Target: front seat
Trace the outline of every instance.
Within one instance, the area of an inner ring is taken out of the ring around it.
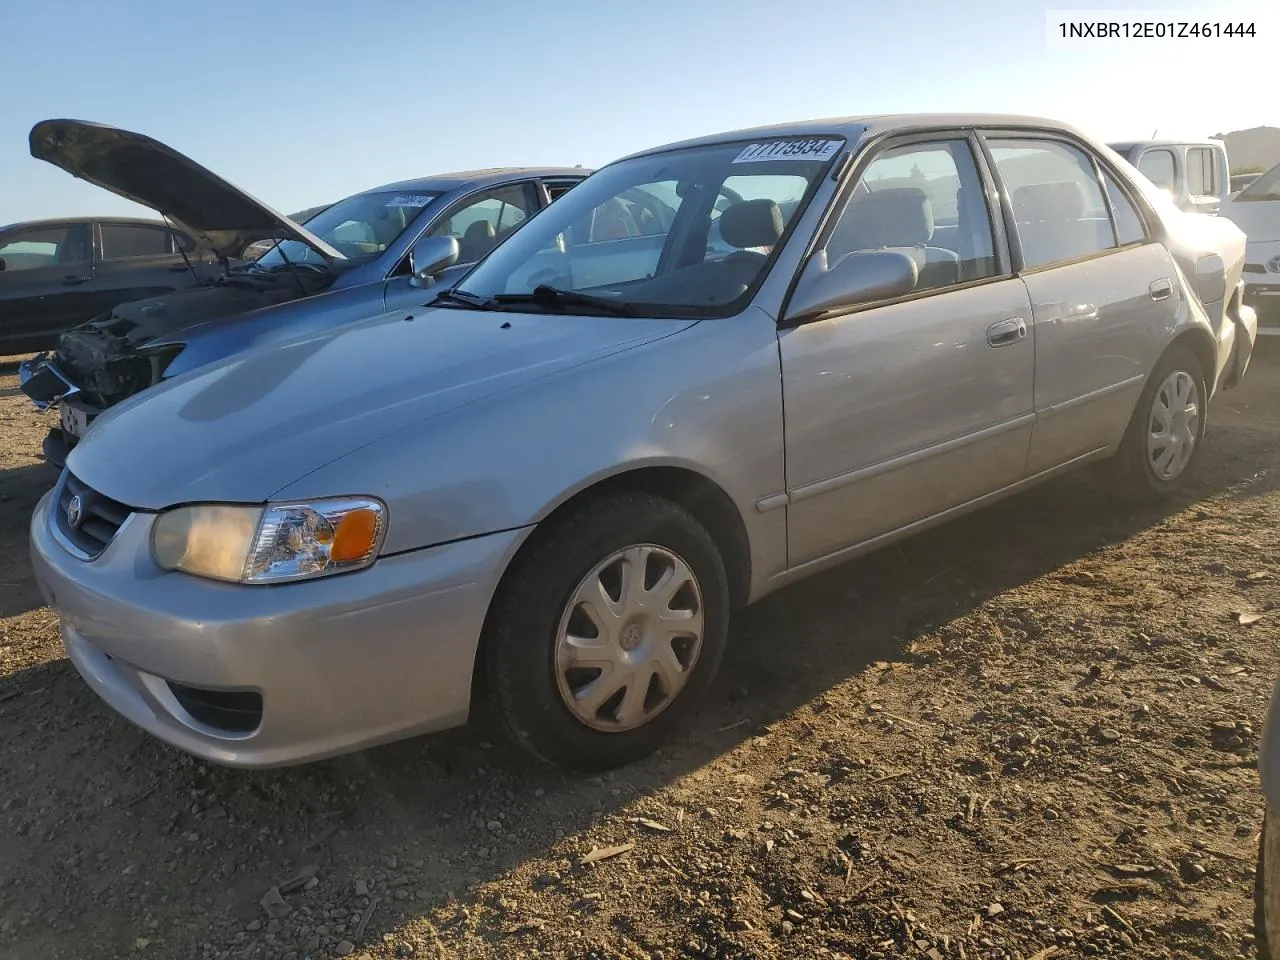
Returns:
[[[474,222],[468,226],[463,236],[460,246],[459,263],[469,263],[478,261],[494,246],[495,234],[493,226],[488,220],[481,219]]]
[[[930,245],[934,232],[932,205],[924,190],[912,186],[875,190],[854,198],[839,223],[828,245],[828,261],[835,264],[844,254],[857,250],[889,250],[905,254],[915,261],[919,270],[918,290],[954,284],[959,281],[959,255],[952,250]]]
[[[725,242],[737,249],[726,257],[702,261],[658,276],[633,288],[641,301],[695,305],[717,305],[729,303],[744,294],[755,281],[767,260],[767,255],[749,248],[772,248],[782,236],[784,221],[778,204],[766,198],[738,202],[724,211],[719,220],[721,235]]]

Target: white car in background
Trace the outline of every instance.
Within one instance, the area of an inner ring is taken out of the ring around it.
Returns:
[[[1280,163],[1258,177],[1248,187],[1224,200],[1220,213],[1234,222],[1247,236],[1246,261],[1242,271],[1245,284],[1244,302],[1255,310],[1258,320],[1258,334],[1263,335],[1280,335]]]

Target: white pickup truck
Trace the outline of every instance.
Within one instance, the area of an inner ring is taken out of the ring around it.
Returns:
[[[1228,155],[1223,140],[1206,139],[1201,141],[1155,140],[1117,142],[1108,145],[1158,186],[1168,191],[1180,208],[1187,211],[1214,214],[1218,213],[1223,200],[1230,191]]]

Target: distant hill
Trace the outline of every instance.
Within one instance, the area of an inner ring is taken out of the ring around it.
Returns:
[[[1265,171],[1280,162],[1280,128],[1268,126],[1260,126],[1254,128],[1223,134],[1215,134],[1213,139],[1220,139],[1225,142],[1232,174],[1248,170]]]

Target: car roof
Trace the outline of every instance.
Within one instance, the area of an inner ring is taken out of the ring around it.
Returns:
[[[840,136],[854,144],[863,139],[889,133],[935,128],[975,127],[1022,128],[1058,131],[1084,137],[1080,131],[1066,123],[1041,117],[1007,114],[971,113],[923,113],[870,115],[807,120],[740,129],[672,143],[644,150],[630,155],[636,157],[676,149],[761,138]]]
[[[17,228],[37,228],[94,223],[157,226],[163,227],[167,226],[163,220],[151,218],[86,216],[88,217],[72,217],[50,218],[17,222],[5,225],[0,225],[0,231],[7,231]]]
[[[506,182],[538,178],[568,178],[583,179],[593,171],[579,167],[504,167],[481,169],[439,174],[428,177],[401,181],[367,189],[360,193],[372,193],[392,190],[446,192],[465,187],[478,188],[499,185]]]

